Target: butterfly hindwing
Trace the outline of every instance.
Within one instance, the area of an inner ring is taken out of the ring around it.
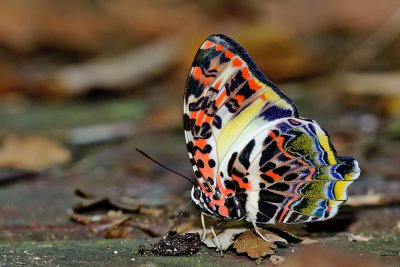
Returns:
[[[260,223],[275,223],[279,222],[290,223],[323,220],[333,217],[337,212],[338,208],[347,198],[347,188],[359,175],[358,163],[352,158],[339,157],[330,142],[328,135],[314,121],[298,118],[283,118],[276,121],[265,130],[248,137],[248,143],[255,147],[249,156],[245,146],[236,153],[240,155],[245,154],[248,159],[245,164],[239,160],[235,161],[232,168],[240,172],[247,183],[245,193],[247,197],[246,210]]]

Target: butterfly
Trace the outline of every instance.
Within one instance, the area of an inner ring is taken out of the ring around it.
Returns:
[[[357,161],[350,157],[338,156],[327,133],[313,120],[301,117],[294,103],[271,82],[267,79],[244,49],[232,39],[223,35],[211,35],[203,42],[196,55],[187,79],[184,95],[184,109],[183,120],[188,154],[199,186],[192,187],[191,196],[193,200],[202,210],[202,214],[224,219],[251,221],[257,231],[256,224],[297,223],[320,221],[329,219],[337,214],[339,206],[347,200],[347,188],[360,176],[360,169]]]

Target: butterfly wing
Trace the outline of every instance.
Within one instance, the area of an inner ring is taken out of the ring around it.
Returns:
[[[319,220],[331,217],[336,213],[338,207],[345,199],[348,185],[360,175],[357,162],[352,159],[338,157],[331,144],[327,135],[315,122],[300,118],[293,102],[262,74],[248,54],[234,41],[224,35],[212,35],[201,45],[189,73],[184,96],[184,125],[188,151],[195,175],[212,211],[223,217],[238,218],[247,214],[260,223],[287,222],[285,223]],[[274,158],[267,158],[270,153]]]
[[[195,175],[203,191],[211,195],[217,185],[225,196],[231,191],[221,182],[223,179],[218,171],[220,167],[220,162],[229,155],[228,151],[238,140],[239,136],[249,133],[268,122],[283,117],[297,117],[298,113],[294,104],[273,84],[261,73],[253,61],[237,43],[223,35],[212,35],[204,41],[197,54],[190,70],[184,95],[184,122],[185,134],[189,156],[194,169]],[[246,126],[246,132],[239,131]]]
[[[247,191],[240,193],[246,195],[246,210],[253,219],[259,223],[295,223],[324,220],[328,219],[336,215],[338,208],[347,198],[347,188],[359,176],[360,172],[357,161],[351,158],[338,156],[325,131],[314,121],[301,118],[282,118],[256,132],[252,135],[247,137],[247,145],[235,152],[231,172],[245,180],[247,184]]]

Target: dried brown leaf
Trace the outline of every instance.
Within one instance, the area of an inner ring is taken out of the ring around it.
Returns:
[[[73,212],[72,208],[71,210],[70,208],[67,212],[70,218],[74,221],[81,224],[88,225],[92,223],[92,220],[87,216]]]
[[[122,196],[123,197],[103,196],[97,196],[80,189],[76,189],[75,194],[83,199],[72,207],[75,211],[79,211],[89,209],[94,209],[100,206],[105,206],[109,208],[115,207],[114,208],[126,211],[133,212],[137,212],[141,206],[145,203],[145,200],[126,197]]]
[[[235,237],[238,235],[243,233],[249,229],[246,228],[228,228],[217,234],[217,236],[221,244],[222,251],[226,251],[229,247],[231,247],[234,242]],[[207,247],[212,248],[217,248],[218,246],[217,247],[216,241],[213,235],[209,234],[203,242]]]
[[[268,255],[272,255],[275,254],[275,250],[277,247],[273,242],[267,242],[257,235],[254,231],[248,230],[237,238],[233,246],[237,253],[243,253],[252,259],[258,259]]]
[[[69,150],[60,144],[46,137],[37,135],[8,135],[1,139],[0,154],[0,168],[14,168],[39,172],[45,170],[54,165],[68,162],[71,158],[71,154]]]

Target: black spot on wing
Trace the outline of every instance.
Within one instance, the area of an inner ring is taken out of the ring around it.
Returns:
[[[285,182],[286,181],[292,181],[298,178],[299,176],[299,174],[295,173],[291,173],[287,175],[284,177]]]
[[[279,152],[279,147],[278,149],[277,143],[276,141],[272,141],[262,152],[261,158],[260,159],[259,166],[263,166],[270,160],[271,160],[274,155],[278,152]]]
[[[242,84],[246,81],[243,77],[241,71],[238,71],[234,77],[229,81],[231,82],[226,83],[225,86],[227,96],[229,96]]]
[[[232,169],[232,175],[238,176],[238,177],[242,178],[246,175],[245,174],[241,172],[234,167]]]
[[[274,183],[274,179],[266,174],[261,174],[260,177],[268,183]]]
[[[261,201],[258,202],[258,207],[259,211],[257,214],[257,222],[267,222],[272,218],[273,218],[278,208],[277,206],[267,202]]]
[[[212,135],[211,127],[209,123],[203,123],[201,128],[200,135],[201,137],[205,139],[209,139]]]
[[[208,162],[208,164],[210,168],[214,168],[216,165],[215,161],[212,159],[211,158]]]
[[[276,164],[272,162],[268,162],[260,168],[260,171],[263,173],[265,173],[275,168],[276,166]]]
[[[229,101],[227,101],[225,105],[230,113],[234,113],[239,109],[239,105],[237,100],[233,98],[230,98]]]
[[[202,149],[197,146],[195,146],[193,147],[193,143],[190,145],[194,148],[193,149],[193,154],[197,152],[195,151],[200,151],[202,154],[206,154],[211,152],[212,150],[212,146],[208,144],[203,148],[205,149]]]
[[[191,127],[190,126],[191,122],[190,121],[190,116],[189,118],[188,114],[184,113],[183,115],[183,119],[184,129],[186,131],[190,131]]]
[[[288,191],[290,188],[290,186],[288,184],[284,183],[275,183],[268,187],[269,190],[281,191],[282,192]]]
[[[234,181],[226,180],[224,182],[225,187],[228,189],[235,191],[236,188],[234,183],[232,182]]]
[[[228,176],[232,176],[232,173],[233,165],[236,159],[238,153],[236,152],[234,152],[231,157],[228,163],[227,172],[228,170]]]
[[[285,196],[275,193],[269,190],[261,190],[260,193],[260,197],[259,201],[262,201],[274,203],[281,203],[285,200]]]
[[[250,164],[250,163],[249,159],[252,152],[255,146],[255,141],[253,138],[245,147],[240,154],[238,159],[241,164],[247,169],[249,168]]]
[[[291,169],[290,166],[285,165],[287,166],[282,166],[274,169],[273,172],[274,173],[281,176],[285,174],[285,173]]]
[[[196,161],[198,162],[197,163],[198,167],[203,168],[204,168],[204,162],[200,159]]]
[[[215,115],[213,119],[213,126],[217,128],[217,129],[221,129],[222,125],[222,121],[220,116],[216,115]]]

